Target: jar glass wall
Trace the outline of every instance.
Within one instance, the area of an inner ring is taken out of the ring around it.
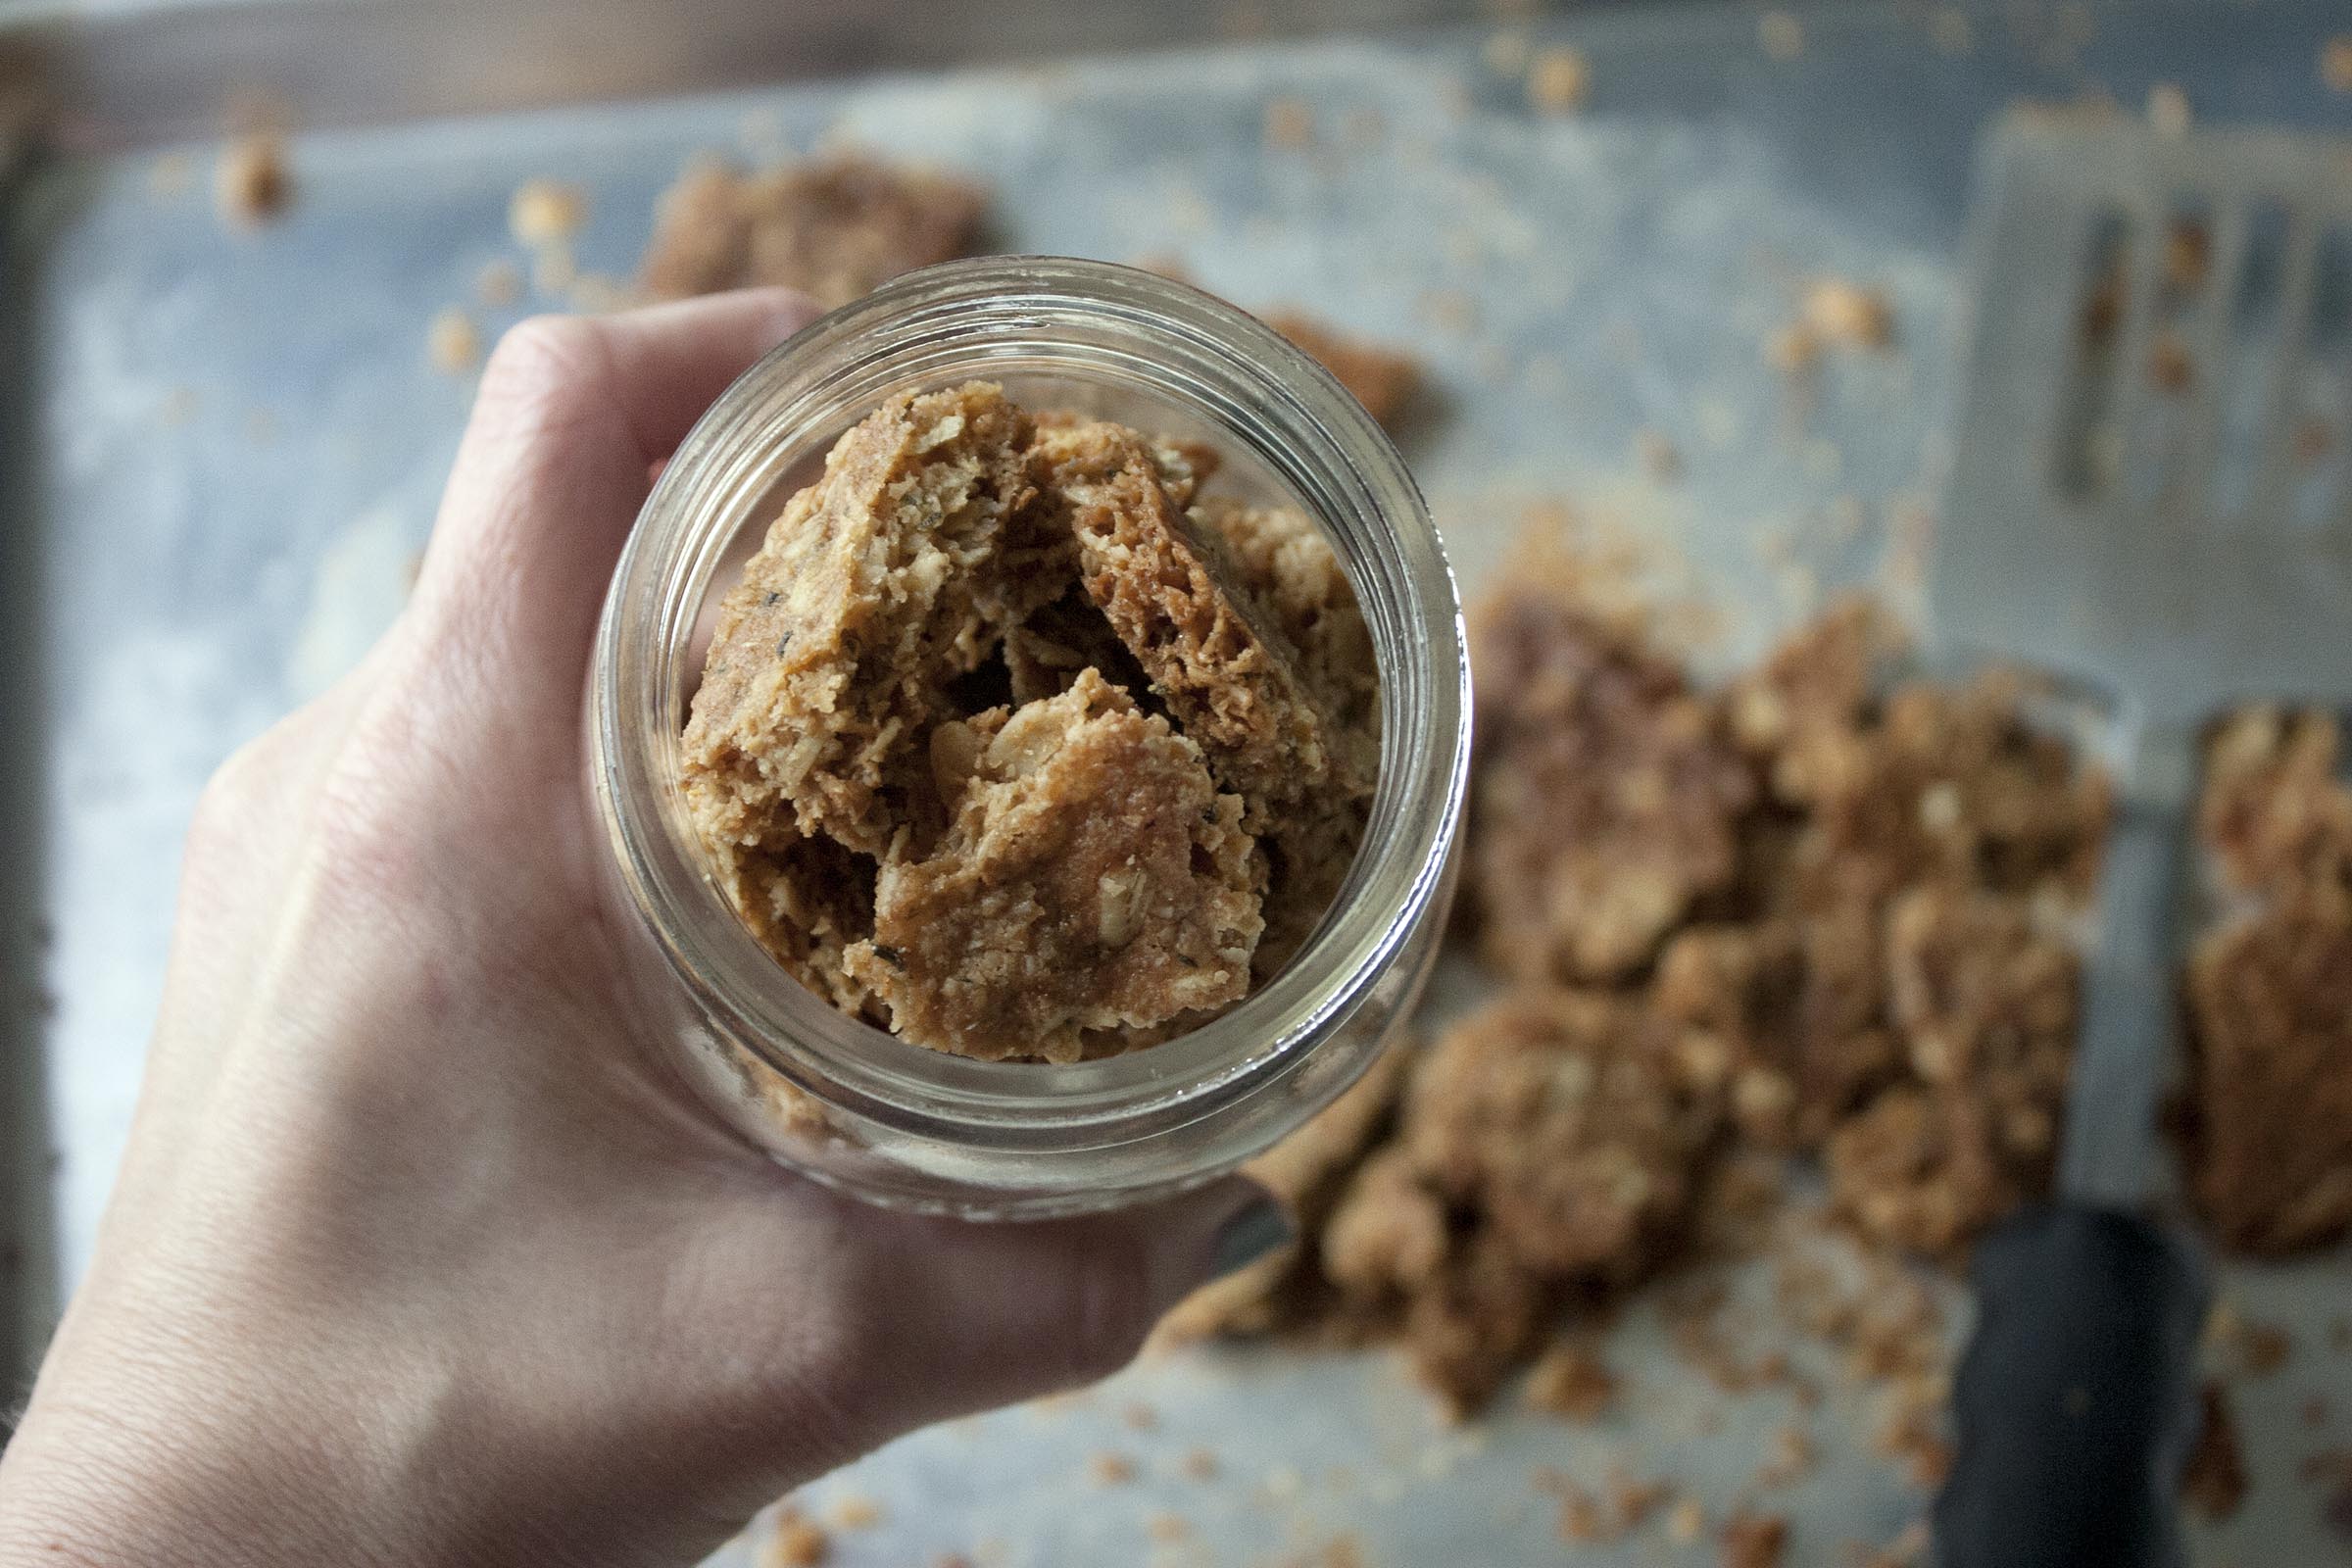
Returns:
[[[1328,1103],[1368,1065],[1418,996],[1446,923],[1469,753],[1468,676],[1457,592],[1418,492],[1392,444],[1322,368],[1253,318],[1185,284],[1105,263],[1000,257],[914,272],[811,325],[751,369],[706,414],[662,474],[617,569],[597,638],[588,707],[588,783],[606,843],[606,890],[643,1017],[717,1109],[749,1137],[798,1168],[877,1200],[976,1216],[1045,1215],[1105,1206],[1206,1181],[1258,1152]],[[1371,632],[1382,684],[1381,768],[1363,848],[1318,932],[1283,970],[1210,1022],[1164,1045],[1071,1065],[975,1061],[913,1046],[840,1012],[788,976],[738,918],[709,873],[679,786],[680,740],[719,602],[790,492],[813,480],[836,437],[889,397],[989,379],[1028,408],[1070,409],[1215,446],[1226,458],[1214,488],[1244,501],[1295,505],[1321,527],[1348,572]]]

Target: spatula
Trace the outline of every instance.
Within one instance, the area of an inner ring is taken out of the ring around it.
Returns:
[[[2352,148],[2267,132],[2161,135],[2126,119],[2018,115],[1988,135],[1976,199],[1973,342],[1952,478],[1928,573],[1931,643],[1988,653],[2092,683],[2118,705],[2117,816],[2105,862],[2054,1201],[2014,1220],[1981,1243],[1975,1268],[1981,1318],[1955,1380],[1957,1457],[1933,1518],[1942,1568],[2177,1564],[2183,1560],[2176,1491],[2194,1427],[2195,1349],[2209,1290],[2199,1250],[2158,1216],[2167,1180],[2156,1108],[2174,1057],[2176,929],[2200,727],[2232,704],[2257,697],[2339,707],[2352,699],[2352,487],[2345,483]]]

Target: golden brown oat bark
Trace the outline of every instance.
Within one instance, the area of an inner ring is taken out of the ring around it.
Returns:
[[[1749,766],[1723,732],[1713,705],[1690,690],[1681,671],[1648,649],[1635,630],[1592,613],[1556,586],[1538,582],[1485,603],[1473,626],[1480,767],[1473,786],[1470,883],[1482,957],[1512,979],[1591,982],[1626,979],[1650,961],[1664,936],[1703,899],[1730,888],[1740,868],[1740,827],[1756,794]]]
[[[2352,884],[2352,791],[2340,779],[2342,742],[2340,721],[2332,714],[2288,711],[2260,705],[2230,714],[2208,739],[2198,819],[2200,842],[2217,858],[2223,875],[2237,892],[2281,891],[2316,881]]]
[[[2187,1148],[2191,1189],[2208,1225],[2224,1247],[2256,1254],[2279,1256],[2333,1241],[2352,1231],[2352,902],[2337,885],[2318,883],[2287,892],[2277,903],[2205,936],[2191,954],[2185,981],[2191,1038],[2191,1087]]]
[[[951,824],[936,850],[918,858],[902,845],[885,859],[877,884],[873,939],[849,950],[847,969],[882,1002],[898,1034],[932,1048],[986,1059],[1036,1055],[1054,1062],[1079,1059],[1082,1031],[1140,1028],[1240,999],[1249,983],[1250,954],[1260,932],[1261,860],[1241,824],[1241,801],[1218,792],[1196,746],[1090,670],[1061,696],[944,728],[968,730],[969,739],[936,749]]]
[[[755,285],[780,285],[801,289],[826,308],[846,304],[901,272],[971,254],[985,201],[984,191],[966,181],[847,155],[786,165],[749,175],[708,160],[689,168],[659,201],[654,235],[639,266],[643,287],[656,298],[676,298]]]
[[[906,793],[920,788],[920,740],[941,713],[944,682],[973,667],[1054,582],[1059,543],[1041,523],[1025,459],[1030,421],[993,385],[975,382],[946,391],[894,399],[843,435],[827,458],[823,477],[792,499],[725,600],[684,739],[684,778],[690,805],[706,840],[722,857],[771,834],[770,823],[789,811],[799,830],[879,857],[917,808]]]
[[[1347,776],[1331,747],[1331,720],[1321,712],[1279,633],[1265,626],[1214,535],[1194,525],[1175,503],[1144,439],[1118,425],[1088,423],[1042,429],[1034,446],[1037,482],[1062,500],[1077,542],[1080,581],[1144,669],[1174,721],[1201,748],[1222,786],[1244,798],[1253,831],[1270,820],[1275,808],[1329,789],[1363,790],[1370,782]]]
[[[1885,1091],[1861,1112],[1838,1125],[1824,1151],[1834,1207],[1874,1243],[1933,1257],[1953,1259],[1985,1228],[2028,1199],[2030,1192],[1996,1154],[1984,1106],[1963,1097],[1944,1097],[1907,1084]]]
[[[772,843],[738,847],[718,867],[721,888],[760,943],[798,981],[850,1015],[874,1018],[871,994],[843,967],[846,952],[872,930],[876,866],[873,860],[825,839],[803,839],[787,827]]]

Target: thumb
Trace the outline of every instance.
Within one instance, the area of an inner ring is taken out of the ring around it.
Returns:
[[[1097,1381],[1130,1362],[1158,1319],[1191,1293],[1291,1245],[1296,1232],[1284,1208],[1257,1183],[1236,1175],[1186,1195],[1131,1209],[1057,1221],[1006,1224],[930,1222],[940,1230],[904,1259],[908,1287],[900,1298],[912,1320],[899,1323],[898,1423],[909,1427]]]

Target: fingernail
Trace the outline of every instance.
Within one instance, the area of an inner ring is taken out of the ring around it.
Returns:
[[[1297,1232],[1285,1208],[1270,1197],[1261,1195],[1224,1221],[1216,1233],[1211,1258],[1211,1278],[1224,1278],[1259,1261],[1292,1243]]]

